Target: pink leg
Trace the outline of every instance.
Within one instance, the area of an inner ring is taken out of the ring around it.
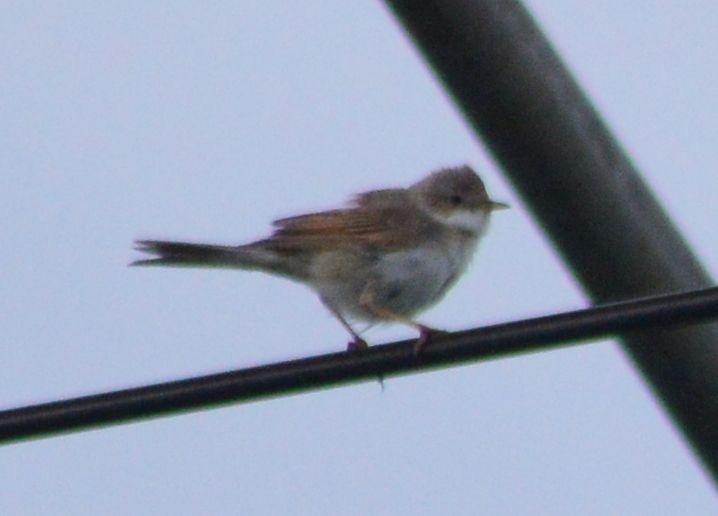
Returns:
[[[367,342],[359,336],[359,335],[344,318],[339,312],[326,302],[324,302],[325,305],[338,321],[342,324],[352,337],[352,339],[347,346],[347,352],[357,352],[368,348]]]

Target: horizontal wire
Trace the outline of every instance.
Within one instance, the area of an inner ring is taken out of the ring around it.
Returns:
[[[182,411],[204,409],[223,404],[252,401],[263,398],[400,374],[415,373],[438,367],[499,358],[521,353],[542,351],[584,341],[635,330],[703,322],[718,317],[718,287],[604,305],[597,307],[434,336],[417,358],[414,354],[414,339],[374,346],[362,351],[334,353],[216,374],[7,410],[0,412],[0,445],[23,439],[46,437],[60,433],[172,414]]]

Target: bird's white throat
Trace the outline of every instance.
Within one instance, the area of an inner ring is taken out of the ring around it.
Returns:
[[[468,210],[458,209],[449,214],[445,214],[434,212],[430,212],[430,216],[441,223],[454,228],[469,231],[475,233],[479,236],[485,232],[488,226],[489,218],[489,212],[481,210]]]

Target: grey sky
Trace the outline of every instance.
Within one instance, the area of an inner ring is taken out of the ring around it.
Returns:
[[[381,2],[275,2],[41,2],[9,0],[0,5],[0,332],[0,409],[342,349],[347,336],[307,289],[256,273],[126,268],[135,237],[156,237],[238,243],[265,235],[273,218],[341,204],[351,193],[376,187],[409,184],[437,166],[467,162],[481,171],[493,198],[510,202],[514,209],[497,214],[469,272],[441,304],[421,317],[429,324],[453,330],[585,306],[586,299]],[[714,514],[716,497],[699,466],[617,346],[605,343],[388,380],[384,392],[371,383],[25,443],[0,449],[0,514],[547,514]],[[527,2],[712,274],[718,268],[718,244],[715,237],[718,104],[715,96],[717,3],[709,1],[579,2]],[[411,335],[405,328],[390,327],[367,334],[372,343]]]

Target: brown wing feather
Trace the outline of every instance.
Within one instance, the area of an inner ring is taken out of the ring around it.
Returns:
[[[351,208],[321,212],[280,219],[274,222],[275,232],[266,242],[288,250],[295,248],[319,250],[323,248],[330,249],[344,248],[365,245],[375,245],[387,249],[400,249],[426,235],[426,228],[433,225],[433,221],[423,216],[405,202],[404,194],[401,190],[372,191],[358,196]]]

